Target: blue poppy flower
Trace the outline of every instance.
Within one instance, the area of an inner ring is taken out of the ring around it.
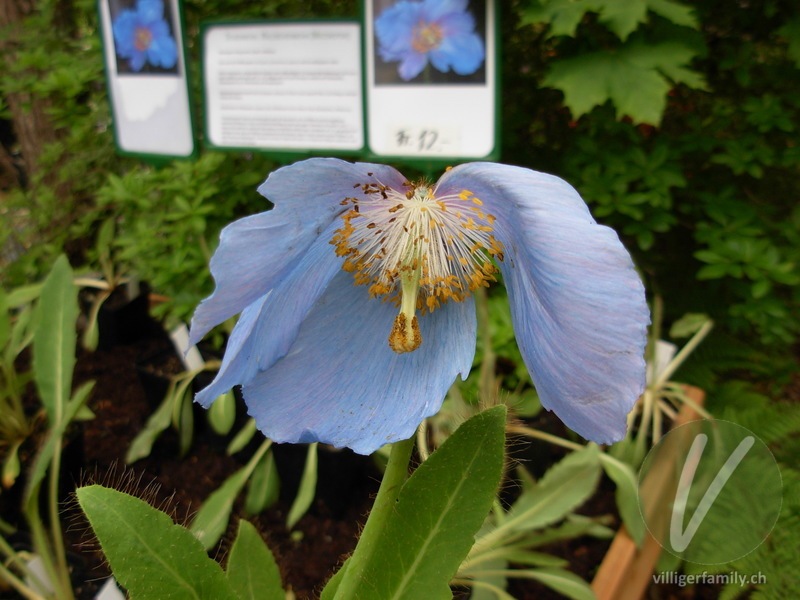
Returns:
[[[484,63],[485,51],[483,41],[475,31],[475,19],[467,10],[467,0],[424,0],[420,1],[402,0],[387,9],[375,19],[375,31],[380,56],[386,62],[399,61],[398,73],[402,79],[408,81],[420,74],[429,62],[438,70],[445,73],[451,70],[460,75],[471,75]]]
[[[175,67],[177,60],[177,45],[170,33],[169,25],[164,19],[164,6],[162,0],[137,0],[134,10],[124,10],[117,16],[112,25],[117,55],[121,58],[128,59],[131,70],[139,73],[147,62],[153,66],[168,69]]]
[[[410,437],[423,419],[436,413],[456,376],[467,377],[476,351],[476,319],[473,292],[494,280],[497,265],[507,288],[517,341],[543,404],[583,437],[606,444],[624,438],[627,414],[643,390],[645,367],[643,358],[649,314],[642,285],[629,256],[614,231],[595,222],[578,193],[560,178],[518,167],[489,163],[469,163],[448,170],[436,184],[411,183],[392,167],[315,157],[274,171],[258,190],[274,203],[274,209],[238,220],[225,228],[210,265],[217,289],[199,305],[191,324],[192,344],[217,324],[240,312],[217,376],[195,399],[205,407],[234,385],[241,384],[248,411],[264,434],[277,442],[323,442],[369,454],[384,444]]]

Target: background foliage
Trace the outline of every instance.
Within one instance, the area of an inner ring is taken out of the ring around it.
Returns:
[[[616,228],[634,254],[650,291],[664,298],[668,322],[688,311],[709,313],[718,323],[717,336],[732,336],[750,350],[747,359],[756,368],[765,364],[773,375],[787,372],[786,350],[798,337],[800,232],[798,128],[800,124],[800,9],[788,0],[742,3],[702,0],[686,5],[668,0],[522,0],[501,6],[502,74],[502,161],[555,173],[568,179],[582,194],[599,220]],[[202,152],[196,160],[150,165],[114,154],[94,0],[38,0],[2,9],[0,108],[2,208],[0,255],[4,284],[13,285],[37,278],[64,247],[74,265],[94,266],[93,239],[100,223],[111,214],[117,222],[114,257],[119,269],[147,281],[169,300],[161,310],[169,320],[187,320],[195,303],[213,288],[205,265],[222,226],[234,218],[269,206],[254,188],[279,162],[262,155]],[[360,9],[356,0],[274,1],[256,4],[242,0],[185,0],[184,6],[197,114],[201,114],[198,35],[201,20],[248,18],[357,17]]]
[[[772,447],[785,475],[788,494],[780,525],[761,554],[753,553],[734,568],[793,574],[800,509],[798,505],[796,380],[793,397],[782,388],[796,373],[800,299],[800,146],[800,8],[794,0],[741,1],[697,0],[687,5],[670,0],[517,0],[500,3],[502,161],[560,175],[580,190],[598,220],[615,228],[635,257],[651,297],[661,297],[665,308],[663,331],[686,313],[707,313],[717,327],[680,370],[677,378],[706,388],[712,413],[750,427]],[[203,151],[199,119],[196,127],[202,151],[193,160],[148,164],[116,154],[105,83],[95,0],[22,0],[0,3],[0,284],[8,289],[41,279],[63,251],[75,269],[141,279],[166,300],[158,310],[169,324],[188,320],[196,304],[214,288],[207,267],[221,228],[234,219],[270,206],[254,189],[283,159],[259,154]],[[183,0],[196,115],[202,115],[198,38],[201,20],[358,17],[358,0]],[[503,391],[521,416],[539,409],[517,350],[502,288],[493,288],[481,306],[491,324],[494,347],[479,346],[475,365],[491,364],[503,378]],[[787,576],[786,581],[771,580],[758,597],[791,597],[797,582]],[[474,380],[450,393],[477,398]],[[100,232],[115,232],[110,242]]]

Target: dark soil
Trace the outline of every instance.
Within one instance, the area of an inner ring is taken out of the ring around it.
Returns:
[[[188,523],[199,506],[228,476],[245,463],[258,439],[238,455],[228,456],[225,451],[229,438],[218,436],[205,427],[201,408],[196,414],[197,430],[195,441],[184,458],[179,456],[177,435],[170,430],[159,439],[150,456],[131,465],[123,464],[126,450],[153,410],[153,400],[147,398],[137,366],[147,359],[171,352],[171,343],[155,326],[143,340],[78,356],[74,385],[93,379],[96,383],[89,404],[96,418],[82,424],[75,438],[75,465],[67,474],[64,517],[68,543],[74,559],[76,588],[80,600],[91,599],[109,574],[107,564],[69,491],[76,485],[98,482],[137,495],[170,513],[177,522]],[[319,477],[316,502],[291,532],[284,524],[298,485],[306,448],[277,444],[274,449],[282,484],[280,501],[259,515],[247,518],[256,526],[275,555],[286,587],[292,588],[298,600],[315,599],[327,580],[353,549],[379,484],[380,472],[369,459],[346,451],[320,451]],[[541,550],[569,559],[573,571],[590,582],[611,541],[580,537]],[[512,459],[524,464],[537,477],[564,453],[550,444],[518,440],[511,442]],[[606,517],[612,529],[618,526],[612,483],[604,479],[597,494],[581,513]],[[519,600],[552,600],[564,598],[533,580],[509,580],[509,593]],[[673,589],[662,585],[652,591],[650,598],[684,600],[716,597],[699,588]],[[547,412],[533,425],[563,436],[563,426]],[[212,555],[222,562],[235,532],[234,521]],[[511,481],[505,488],[508,501],[512,500],[516,486]],[[235,520],[245,514],[239,503],[234,507]],[[467,598],[466,592],[456,591],[455,598]]]

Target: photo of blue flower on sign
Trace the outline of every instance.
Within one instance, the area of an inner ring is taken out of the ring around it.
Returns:
[[[374,0],[376,52],[376,83],[485,83],[485,37],[480,33],[485,27],[482,17],[485,13],[485,3],[465,0],[402,0],[391,2],[384,0]]]
[[[157,73],[177,73],[178,55],[178,47],[172,32],[170,11],[165,9],[163,0],[136,0],[135,4],[116,0],[109,0],[109,6],[112,16],[112,26],[117,62],[117,69],[120,74]]]

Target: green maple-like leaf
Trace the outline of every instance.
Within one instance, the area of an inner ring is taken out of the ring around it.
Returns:
[[[521,25],[544,23],[551,25],[548,37],[561,36],[567,36],[574,37],[578,25],[587,12],[598,12],[601,7],[601,2],[594,0],[532,0],[523,13],[521,19]]]
[[[564,36],[575,37],[576,28],[587,12],[597,13],[600,21],[624,42],[646,19],[648,10],[678,25],[696,28],[697,23],[689,7],[669,0],[532,0],[523,12],[521,20],[522,25],[541,23],[549,24],[550,30],[547,37]]]
[[[647,8],[654,13],[659,15],[677,25],[688,27],[695,29],[699,27],[697,20],[693,12],[691,7],[668,0],[646,0]]]
[[[603,6],[599,14],[599,20],[603,23],[624,42],[632,32],[637,29],[640,23],[646,21],[647,9],[647,4],[645,0],[603,0]]]
[[[797,17],[790,20],[782,27],[777,32],[788,40],[788,54],[798,67],[800,67],[800,17]]]
[[[697,53],[685,43],[675,41],[649,45],[638,41],[625,44],[616,52],[596,52],[554,62],[543,83],[547,86],[559,89],[565,94],[565,103],[576,118],[589,112],[593,108],[611,99],[620,116],[628,115],[634,122],[656,125],[660,123],[666,104],[666,95],[675,83],[682,83],[690,87],[701,89],[705,88],[705,82],[699,74],[686,66]]]

